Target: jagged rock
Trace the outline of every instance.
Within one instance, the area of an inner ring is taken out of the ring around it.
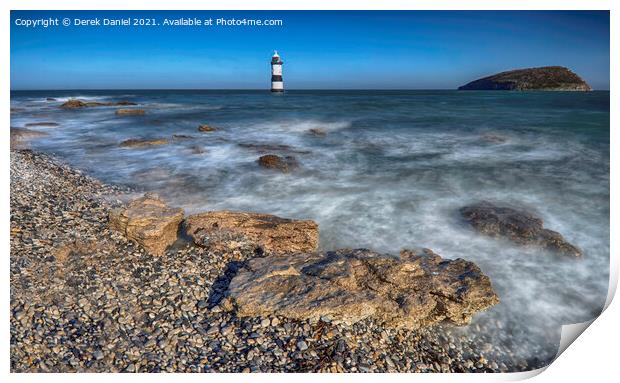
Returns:
[[[121,232],[128,238],[137,242],[153,255],[162,255],[168,246],[175,242],[179,225],[183,218],[184,213],[182,208],[174,208],[168,207],[166,203],[154,194],[147,193],[142,197],[131,202],[125,207],[112,210],[109,215],[109,225],[111,229]]]
[[[247,246],[264,253],[295,253],[316,251],[318,246],[318,225],[312,220],[297,220],[282,218],[272,215],[249,212],[219,211],[214,211],[188,216],[184,223],[187,232],[197,245],[209,247],[242,247]]]
[[[201,124],[203,125],[199,125],[198,130],[198,131],[203,132],[210,132],[218,130],[216,128],[206,124]]]
[[[478,231],[486,235],[494,237],[505,237],[516,243],[526,245],[534,245],[563,254],[577,257],[582,255],[581,250],[575,246],[566,241],[561,234],[543,227],[543,220],[527,212],[519,211],[509,207],[499,207],[484,201],[479,203],[461,208],[459,211],[466,221],[470,224]]]
[[[258,164],[266,168],[277,169],[286,173],[291,169],[297,166],[297,162],[294,156],[289,156],[283,157],[273,154],[264,155],[258,158]]]
[[[144,115],[145,113],[146,112],[142,109],[119,109],[115,111],[116,115]]]
[[[157,138],[153,139],[129,139],[121,142],[119,146],[124,147],[128,147],[132,148],[152,146],[163,145],[168,144],[168,139],[164,138]]]
[[[400,258],[380,254],[364,249],[344,249],[325,253],[290,254],[283,256],[271,256],[252,259],[232,280],[229,287],[228,297],[237,308],[237,315],[247,317],[275,315],[302,320],[316,320],[327,317],[333,322],[355,323],[368,317],[392,327],[413,329],[443,321],[447,321],[457,325],[467,325],[475,313],[498,303],[499,299],[493,290],[490,280],[474,263],[461,259],[447,260],[427,249],[420,254],[407,250],[402,251]]]
[[[103,102],[85,101],[77,99],[71,99],[60,105],[61,108],[70,109],[90,107],[105,106],[121,106],[138,105],[135,103],[127,101],[111,102]]]
[[[581,78],[576,74],[567,68],[559,66],[550,66],[546,67],[529,68],[507,71],[473,81],[457,89],[462,90],[535,90],[558,91],[590,91],[591,87]]]

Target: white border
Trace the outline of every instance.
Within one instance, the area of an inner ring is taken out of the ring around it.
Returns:
[[[608,0],[505,0],[498,1],[482,0],[421,0],[416,1],[384,0],[380,2],[369,0],[346,1],[322,0],[231,0],[214,2],[191,0],[150,1],[146,0],[55,0],[2,0],[0,4],[1,51],[2,59],[0,81],[2,104],[1,112],[6,125],[10,120],[10,10],[143,10],[259,10],[263,9],[308,10],[367,9],[467,10],[611,10],[611,38],[610,42],[611,62],[610,85],[611,105],[617,105],[618,77],[616,73],[620,49],[618,45],[620,2]],[[91,374],[87,377],[75,374],[10,374],[9,293],[9,145],[9,130],[7,125],[3,130],[5,152],[1,157],[2,196],[4,202],[0,209],[4,218],[0,223],[0,235],[4,244],[2,268],[2,305],[3,319],[1,327],[4,342],[2,369],[9,381],[27,381],[44,379],[52,382],[91,379],[95,381],[148,379],[159,381],[175,379],[192,380],[242,381],[247,380],[268,382],[289,380],[294,377],[284,374],[151,374],[129,375]],[[617,379],[616,371],[620,321],[620,309],[617,301],[608,309],[545,372],[535,379],[542,381],[609,381]],[[340,382],[350,380],[365,381],[385,378],[398,381],[423,380],[496,381],[519,380],[534,376],[543,371],[535,371],[527,373],[507,374],[415,374],[348,374],[344,375],[324,374],[316,377],[309,374],[295,374],[294,380],[309,381],[317,379]],[[614,201],[618,188],[617,176],[618,154],[611,150],[611,232],[618,228],[618,207]],[[616,289],[618,278],[618,238],[612,236],[610,246],[611,263],[610,282],[607,305],[611,303]],[[618,143],[618,114],[612,107],[611,116],[610,142]]]

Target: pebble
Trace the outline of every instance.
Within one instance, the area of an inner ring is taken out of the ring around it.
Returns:
[[[300,351],[304,351],[308,349],[308,346],[306,342],[302,340],[301,340],[297,342],[297,347]]]

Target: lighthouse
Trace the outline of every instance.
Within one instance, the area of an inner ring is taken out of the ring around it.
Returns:
[[[275,50],[271,60],[271,92],[283,92],[284,90],[282,76],[282,65],[283,63],[280,57]]]

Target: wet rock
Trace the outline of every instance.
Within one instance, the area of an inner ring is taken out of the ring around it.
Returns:
[[[190,147],[190,150],[192,154],[203,154],[207,152],[205,148],[199,145],[194,145]]]
[[[47,101],[54,102],[52,101],[57,101],[56,99],[51,97],[47,97],[46,100]]]
[[[247,149],[251,150],[257,153],[263,154],[276,152],[283,154],[306,154],[311,153],[310,151],[298,148],[288,145],[284,144],[266,143],[238,143],[238,146]]]
[[[173,134],[172,137],[175,140],[188,140],[193,139],[196,137],[189,135],[177,134]]]
[[[307,131],[310,133],[310,134],[318,137],[322,137],[326,136],[327,132],[324,129],[320,128],[312,128]]]
[[[504,143],[508,141],[508,138],[504,136],[498,134],[490,133],[486,133],[488,134],[483,134],[481,137],[482,140],[488,143],[495,144],[500,144]]]
[[[114,113],[117,115],[143,115],[145,114],[145,110],[141,109],[119,109]]]
[[[237,246],[241,247],[245,245],[269,253],[311,252],[316,250],[318,245],[318,226],[314,221],[306,220],[297,220],[282,218],[272,215],[249,212],[215,211],[188,216],[184,223],[187,232],[193,239],[196,244],[208,247]]]
[[[14,149],[19,148],[25,146],[28,140],[43,137],[48,135],[47,133],[39,131],[28,129],[22,128],[18,128],[10,127],[10,147]]]
[[[32,123],[29,123],[25,124],[25,127],[55,127],[59,126],[59,124],[55,122],[36,122]]]
[[[505,207],[496,206],[488,202],[484,201],[479,203],[464,207],[459,210],[463,218],[478,231],[486,235],[493,237],[502,237],[507,238],[516,243],[526,245],[533,245],[537,246],[566,255],[578,257],[582,255],[582,251],[578,248],[565,240],[562,235],[557,232],[543,228],[543,220],[525,211],[520,211],[509,207]]]
[[[282,157],[277,155],[271,154],[261,156],[258,160],[259,165],[267,168],[279,170],[283,172],[289,172],[293,168],[297,166],[297,162],[294,156],[290,156]]]
[[[125,207],[111,210],[109,216],[109,225],[111,229],[121,232],[128,238],[137,242],[153,255],[162,255],[168,246],[175,242],[179,225],[183,218],[183,209],[179,208],[169,208],[166,203],[157,196],[153,194],[147,193],[142,197],[135,200],[130,203]]]
[[[459,325],[468,324],[474,314],[500,302],[488,277],[473,263],[461,259],[447,260],[427,249],[420,254],[408,250],[402,251],[400,259],[363,249],[354,250],[344,249],[338,251],[323,253],[293,254],[252,259],[231,281],[229,289],[230,298],[235,302],[240,317],[277,315],[300,320],[319,320],[321,316],[328,316],[335,322],[354,323],[370,318],[396,328],[417,328],[444,321]]]
[[[73,109],[90,107],[105,106],[123,106],[138,105],[135,103],[127,101],[111,102],[99,102],[87,101],[76,99],[71,99],[60,105],[61,108],[68,109]]]
[[[151,146],[164,145],[169,143],[168,139],[164,138],[157,138],[153,139],[129,139],[124,141],[120,143],[120,147],[136,148],[145,147]]]
[[[200,132],[212,132],[217,130],[216,128],[207,124],[201,124],[203,125],[199,125],[198,130]]]

